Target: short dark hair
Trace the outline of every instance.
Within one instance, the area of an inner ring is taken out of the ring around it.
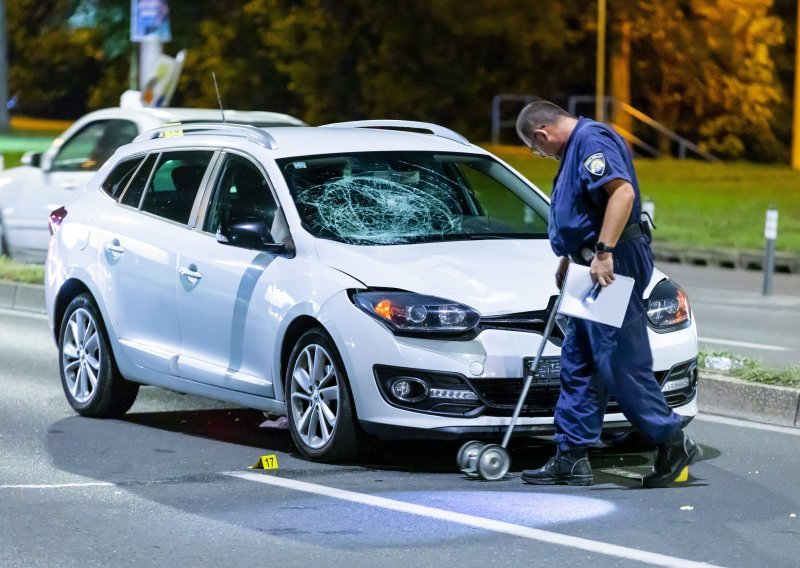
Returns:
[[[562,108],[555,104],[545,100],[538,100],[530,103],[524,107],[518,116],[516,124],[517,133],[520,138],[527,146],[531,148],[534,136],[534,131],[541,126],[554,124],[564,117],[569,118],[575,118]]]

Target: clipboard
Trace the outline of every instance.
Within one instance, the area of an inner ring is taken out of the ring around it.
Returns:
[[[609,325],[619,328],[622,324],[628,307],[635,280],[630,277],[615,274],[615,280],[608,286],[599,290],[592,281],[589,267],[571,263],[569,267],[562,291],[562,296],[558,313]]]

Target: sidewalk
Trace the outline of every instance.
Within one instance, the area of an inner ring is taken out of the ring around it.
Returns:
[[[699,379],[698,405],[700,412],[787,427],[800,428],[800,389],[758,384],[719,374],[701,372]],[[11,309],[45,314],[44,290],[43,286],[0,281],[0,308]]]

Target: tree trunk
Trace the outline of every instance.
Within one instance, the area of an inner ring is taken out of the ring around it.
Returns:
[[[612,109],[611,122],[628,132],[633,133],[633,118],[627,113],[621,110],[619,103],[631,104],[631,39],[632,23],[628,17],[617,19],[614,28],[615,41],[613,43],[611,58],[611,95],[614,99],[615,103]]]

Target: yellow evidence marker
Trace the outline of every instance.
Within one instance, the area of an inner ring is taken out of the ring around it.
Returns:
[[[272,455],[261,456],[254,466],[249,466],[250,469],[278,469],[278,462],[276,454],[270,454]]]

